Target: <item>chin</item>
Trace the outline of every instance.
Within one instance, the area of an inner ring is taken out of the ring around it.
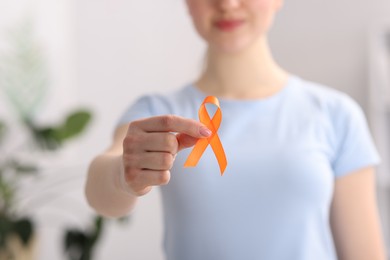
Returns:
[[[224,53],[231,54],[239,53],[245,50],[251,45],[251,41],[249,41],[246,39],[242,39],[238,40],[229,40],[211,43],[210,44],[211,48],[216,51]]]

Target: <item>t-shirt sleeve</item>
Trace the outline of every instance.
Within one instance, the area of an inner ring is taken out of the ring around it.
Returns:
[[[336,143],[336,147],[334,159],[332,165],[334,171],[335,177],[340,177],[364,167],[370,166],[374,166],[380,163],[380,157],[373,141],[365,115],[360,106],[353,99],[345,95],[346,99],[342,101],[334,116],[335,120]]]
[[[117,122],[117,126],[124,125],[122,124],[127,124],[135,120],[136,120],[152,116],[151,101],[149,96],[143,96],[139,98],[128,107],[120,117],[118,121]]]

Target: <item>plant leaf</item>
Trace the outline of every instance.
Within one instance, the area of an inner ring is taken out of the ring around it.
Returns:
[[[23,122],[28,129],[29,129],[32,134],[33,139],[38,146],[42,149],[47,150],[54,150],[60,147],[61,144],[57,137],[56,130],[57,132],[56,128],[52,127],[39,127],[30,119],[32,118],[25,118],[24,117]]]
[[[59,148],[62,144],[62,140],[59,138],[58,129],[51,127],[39,128],[35,127],[33,130],[34,137],[36,141],[40,146],[43,149],[51,150],[55,150]]]
[[[38,167],[34,165],[20,162],[16,160],[12,160],[11,163],[11,167],[17,172],[15,173],[22,174],[33,174],[37,173],[38,169]]]
[[[5,181],[2,175],[0,175],[0,215],[2,215],[2,214],[6,215],[13,202],[15,194],[15,190],[12,184],[12,183]],[[1,169],[0,172],[1,173],[2,173]]]
[[[4,122],[0,121],[0,145],[6,133],[6,128],[7,128]]]
[[[73,247],[80,248],[80,249],[84,248],[87,242],[86,241],[88,240],[86,235],[81,231],[75,229],[71,229],[66,232],[65,239],[65,248],[68,249],[72,248]]]
[[[93,232],[90,235],[90,241],[91,247],[93,247],[99,239],[102,233],[103,229],[104,220],[103,217],[99,216],[96,216],[94,221],[95,223]]]
[[[79,110],[68,115],[64,123],[60,125],[45,127],[39,127],[33,122],[28,118],[24,120],[25,125],[30,129],[37,144],[43,149],[51,150],[55,150],[61,147],[66,140],[73,138],[80,134],[85,128],[90,121],[92,117],[91,113],[85,110]]]
[[[25,218],[24,219],[20,219],[14,222],[13,225],[13,229],[12,231],[18,235],[25,247],[26,246],[27,246],[31,239],[33,234],[34,229],[33,228],[33,224],[29,219]]]
[[[70,114],[67,118],[64,124],[61,128],[55,129],[56,130],[55,134],[57,135],[57,139],[61,141],[62,142],[68,139],[73,138],[80,134],[85,128],[90,121],[92,116],[90,112],[81,110]]]
[[[91,231],[83,231],[76,229],[70,229],[66,231],[64,239],[64,244],[66,252],[70,259],[81,260],[88,260],[92,259],[92,255],[95,247],[101,235],[105,220],[102,216],[94,216],[94,224]]]
[[[31,20],[25,20],[16,28],[10,32],[8,42],[6,44],[9,48],[0,54],[0,89],[3,89],[10,103],[21,118],[30,118],[37,109],[43,98],[49,85],[48,74],[48,70],[43,51],[37,42],[34,34],[33,25]]]
[[[66,231],[64,241],[65,251],[71,260],[77,260],[82,259],[82,257],[85,251],[89,249],[87,247],[88,240],[87,235],[82,232],[78,230],[74,229],[71,229]]]
[[[1,249],[5,248],[6,244],[6,239],[12,228],[12,225],[8,218],[0,214],[0,249]]]

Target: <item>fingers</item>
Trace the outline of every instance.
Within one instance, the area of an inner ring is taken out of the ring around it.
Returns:
[[[171,132],[184,133],[188,135],[196,138],[200,138],[209,137],[212,133],[208,128],[196,120],[185,118],[179,116],[173,115],[166,115],[160,116],[152,117],[145,119],[135,121],[131,123],[134,126],[143,131],[148,132]]]
[[[125,138],[123,148],[125,153],[132,153],[155,152],[167,152],[172,154],[176,154],[178,152],[178,148],[179,144],[175,134],[171,133],[144,133],[134,133],[129,135]]]
[[[177,134],[176,137],[178,143],[178,147],[177,151],[181,151],[183,149],[191,147],[196,144],[196,142],[200,139],[196,138],[195,138],[186,134]]]
[[[184,134],[178,134],[176,135],[172,133],[147,133],[141,134],[137,137],[138,142],[133,142],[131,146],[126,146],[127,149],[131,148],[133,151],[136,150],[140,152],[167,152],[173,154],[177,153],[183,149],[191,147],[200,139]],[[129,153],[129,150],[124,151]]]
[[[164,152],[146,152],[137,160],[136,165],[137,168],[151,170],[169,170],[172,168],[175,157],[173,154]]]
[[[156,186],[165,185],[169,183],[170,179],[170,171],[167,170],[165,171],[143,170],[138,170],[132,171],[125,172],[125,177],[126,185],[128,185],[132,192],[136,195],[141,196],[145,194],[151,190],[151,186]]]
[[[150,186],[165,185],[169,182],[170,178],[170,171],[169,171],[172,167],[175,156],[170,153],[164,152],[146,152],[136,155],[123,155],[124,169],[124,173],[125,183],[135,195],[141,196],[145,194],[151,190]]]
[[[123,166],[126,185],[136,194],[140,196],[150,191],[151,186],[168,184],[170,178],[170,172],[177,152],[183,149],[194,145],[199,138],[204,138],[209,137],[212,133],[206,126],[194,120],[172,115],[167,115],[148,118],[134,121],[129,125],[127,134],[123,141]]]
[[[179,144],[175,134],[171,133],[149,133],[144,135],[148,136],[145,139],[144,151],[159,152],[167,152],[172,154],[176,154],[178,152],[178,148]]]

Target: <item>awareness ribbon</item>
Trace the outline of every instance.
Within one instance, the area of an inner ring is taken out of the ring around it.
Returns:
[[[211,136],[207,138],[202,138],[198,140],[186,161],[183,167],[192,167],[196,166],[198,162],[208,145],[210,144],[212,148],[217,159],[222,176],[226,168],[227,162],[226,156],[221,142],[218,136],[217,131],[220,126],[222,118],[222,113],[220,107],[219,102],[217,98],[213,96],[207,96],[204,100],[199,109],[198,113],[201,124],[202,123],[212,132]],[[218,107],[212,119],[210,117],[207,111],[206,107],[206,103],[212,104]]]

